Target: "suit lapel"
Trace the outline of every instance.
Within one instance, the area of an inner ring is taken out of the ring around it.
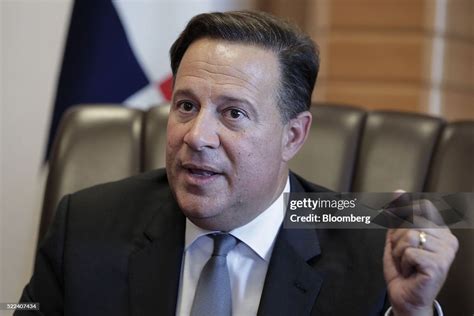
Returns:
[[[155,215],[141,237],[136,241],[137,249],[131,256],[129,262],[130,302],[131,314],[135,316],[142,315],[175,315],[184,243],[185,219],[171,195],[167,200],[171,202],[155,211]]]
[[[322,275],[308,264],[306,260],[319,254],[319,244],[314,243],[317,239],[316,235],[311,236],[311,230],[288,230],[282,229],[279,235],[275,245],[266,278],[258,312],[258,315],[309,315],[315,302],[323,281]],[[299,251],[305,245],[310,248]],[[295,241],[300,245],[297,249],[295,246]]]
[[[314,305],[323,282],[323,275],[307,263],[319,255],[321,251],[317,234],[314,229],[285,229],[282,227],[276,240],[266,277],[258,312],[258,315],[309,315]],[[304,192],[305,190],[297,179],[292,175],[290,175],[292,192]]]

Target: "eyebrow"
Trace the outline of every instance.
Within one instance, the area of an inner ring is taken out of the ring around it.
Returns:
[[[230,96],[225,96],[225,95],[217,98],[218,102],[221,103],[227,102],[232,103],[243,103],[249,106],[249,107],[253,107],[253,104],[247,100],[243,98],[241,98]]]
[[[176,90],[173,94],[173,97],[171,101],[174,103],[176,96],[180,96],[189,97],[195,99],[197,99],[196,95],[189,89],[178,89],[180,90]]]

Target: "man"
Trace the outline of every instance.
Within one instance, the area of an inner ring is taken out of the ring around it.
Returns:
[[[199,15],[192,19],[171,49],[171,64],[174,76],[173,98],[168,123],[166,169],[152,172],[121,181],[84,190],[64,198],[60,204],[55,222],[38,254],[33,277],[25,289],[21,301],[39,302],[43,314],[90,315],[348,315],[382,315],[390,304],[394,315],[433,315],[436,296],[442,285],[457,248],[457,242],[448,229],[434,229],[423,232],[412,230],[389,230],[385,239],[376,231],[354,230],[294,230],[281,228],[285,211],[283,192],[316,192],[327,191],[289,172],[288,162],[302,146],[308,134],[312,118],[308,110],[319,66],[318,56],[311,40],[288,24],[266,14],[253,12],[230,12]]]

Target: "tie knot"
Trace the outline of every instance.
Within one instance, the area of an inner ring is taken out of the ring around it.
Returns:
[[[229,234],[225,233],[216,233],[210,235],[214,242],[214,247],[212,256],[227,256],[228,252],[233,249],[236,245],[237,243],[237,239],[233,236]]]

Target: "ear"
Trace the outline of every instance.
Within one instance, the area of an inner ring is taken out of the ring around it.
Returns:
[[[305,111],[300,113],[296,117],[292,119],[286,124],[284,134],[285,132],[285,137],[283,137],[283,153],[282,157],[285,162],[287,162],[293,158],[301,148],[306,140],[309,134],[310,126],[311,128],[312,116],[309,111]]]

